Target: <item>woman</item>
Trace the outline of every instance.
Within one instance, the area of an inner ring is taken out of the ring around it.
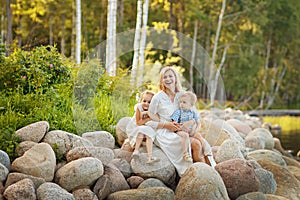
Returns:
[[[156,94],[153,97],[149,107],[149,114],[151,118],[155,115],[159,115],[160,121],[157,127],[157,133],[155,141],[155,144],[161,148],[175,167],[180,177],[182,176],[185,171],[192,163],[184,160],[183,150],[181,143],[183,138],[176,134],[175,132],[180,130],[180,124],[171,121],[171,116],[176,109],[178,109],[179,103],[179,98],[184,92],[182,89],[180,81],[178,76],[175,70],[171,67],[165,67],[160,71],[160,76],[159,87],[160,91]],[[188,138],[187,143],[188,150],[191,156],[191,144]]]

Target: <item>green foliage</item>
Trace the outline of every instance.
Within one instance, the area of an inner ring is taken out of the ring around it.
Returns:
[[[70,78],[70,72],[69,67],[65,65],[63,57],[58,53],[56,47],[46,46],[48,47],[43,46],[35,49],[29,52],[18,49],[15,50],[10,56],[5,58],[4,62],[0,63],[0,90],[4,90],[8,91],[13,90],[21,90],[25,94],[34,92],[38,92],[42,93],[53,85],[67,82]]]
[[[276,125],[277,124],[281,126],[283,131],[291,131],[300,130],[300,117],[288,116],[265,116],[263,119],[264,122],[268,122],[272,124],[272,125]]]

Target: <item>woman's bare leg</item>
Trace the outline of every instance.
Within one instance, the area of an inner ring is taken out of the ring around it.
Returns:
[[[201,142],[197,139],[196,138],[190,137],[191,147],[192,151],[192,155],[194,162],[205,162],[204,157],[203,150]]]

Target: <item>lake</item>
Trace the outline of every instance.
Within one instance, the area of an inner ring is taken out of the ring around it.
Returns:
[[[274,135],[274,137],[276,137],[280,139],[282,147],[286,150],[292,150],[291,154],[292,153],[295,157],[300,148],[300,130],[295,130],[291,131],[283,131],[279,134],[278,135]]]

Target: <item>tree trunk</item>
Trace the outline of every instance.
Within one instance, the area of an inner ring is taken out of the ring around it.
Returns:
[[[147,0],[145,0],[143,6],[143,25],[141,35],[140,45],[139,52],[139,68],[138,83],[138,87],[142,85],[143,77],[144,67],[145,61],[144,57],[146,45],[146,36],[148,16],[148,9],[149,1]]]
[[[65,14],[62,14],[61,18],[62,22],[62,26],[61,28],[62,32],[61,37],[61,54],[64,55],[65,55]]]
[[[76,64],[79,66],[81,62],[81,0],[76,0],[76,54],[75,56]]]
[[[109,0],[108,3],[107,25],[107,36],[106,55],[106,69],[107,73],[111,76],[115,76],[116,74],[116,17],[117,13],[116,11],[117,5],[117,1],[115,0]]]
[[[268,41],[267,48],[267,52],[265,65],[264,70],[264,74],[262,82],[262,90],[260,102],[259,108],[262,109],[263,109],[264,105],[265,93],[266,83],[268,71],[269,61],[271,46],[271,35]]]
[[[52,47],[53,45],[53,21],[52,12],[50,12],[49,21],[49,43]]]
[[[137,10],[136,25],[134,43],[134,52],[132,64],[131,77],[131,81],[130,81],[132,86],[135,86],[136,84],[137,71],[138,67],[139,53],[139,48],[141,33],[140,35],[142,20],[142,0],[138,0],[137,3]]]
[[[1,18],[1,39],[0,44],[4,44],[4,24],[5,14],[4,16],[5,11],[5,7],[4,6],[2,7]],[[5,4],[5,0],[2,0],[3,5]]]
[[[218,46],[218,42],[221,29],[222,22],[226,6],[226,0],[222,0],[222,6],[219,17],[217,31],[216,30],[216,35],[214,43],[214,47],[213,51],[212,56],[210,67],[209,80],[208,86],[210,89],[210,107],[213,107],[216,94],[216,90],[215,86],[218,84],[214,82],[217,82],[218,80],[216,76],[218,75],[216,71],[216,75],[215,72],[214,66],[215,67],[214,63],[217,51]]]
[[[190,67],[189,71],[190,79],[190,87],[192,91],[193,88],[193,83],[194,85],[193,76],[193,70],[195,61],[196,49],[197,40],[198,26],[198,20],[196,20],[194,24],[194,31],[193,42],[192,53]]]
[[[7,34],[6,43],[7,47],[10,47],[12,43],[13,40],[12,35],[12,15],[11,6],[11,2],[10,0],[6,0],[6,4],[7,20]]]

